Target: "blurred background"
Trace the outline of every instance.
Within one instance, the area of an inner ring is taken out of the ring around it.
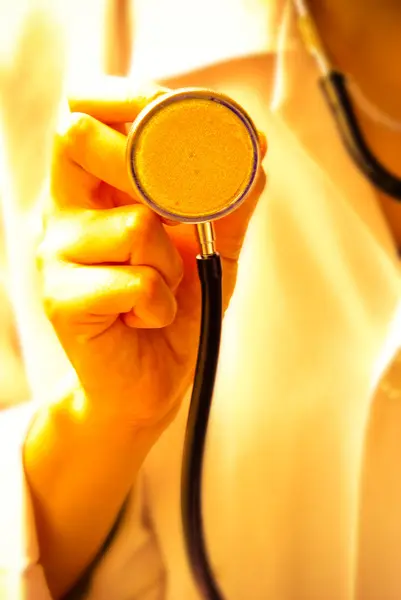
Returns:
[[[125,0],[100,0],[68,1],[16,0],[12,3],[0,0],[0,197],[1,201],[0,230],[0,409],[28,400],[34,395],[50,394],[55,382],[68,371],[68,365],[41,310],[35,268],[35,245],[40,235],[40,217],[41,199],[46,193],[51,137],[63,94],[70,81],[78,83],[101,74],[127,75],[131,68],[133,41],[132,2]],[[39,356],[48,347],[47,360],[41,360]]]

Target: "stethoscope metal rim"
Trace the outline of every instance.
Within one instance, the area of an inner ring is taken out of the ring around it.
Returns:
[[[126,153],[126,164],[135,195],[155,212],[166,219],[189,224],[198,224],[216,220],[226,216],[238,208],[248,195],[256,183],[257,175],[260,166],[261,158],[258,135],[253,121],[242,107],[226,95],[203,88],[191,87],[165,93],[154,100],[144,109],[133,123],[127,138]],[[162,208],[146,193],[133,167],[134,163],[135,141],[143,129],[155,114],[167,106],[175,102],[189,99],[202,99],[218,103],[226,107],[234,113],[246,127],[252,144],[253,156],[253,163],[248,182],[227,207],[215,213],[196,217],[189,217],[181,215],[176,215]]]

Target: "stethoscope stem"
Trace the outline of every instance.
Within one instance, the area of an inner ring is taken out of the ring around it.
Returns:
[[[197,224],[197,230],[198,238],[201,250],[201,254],[202,258],[208,258],[216,253],[215,244],[215,237],[214,226],[212,222],[208,221],[206,222]]]

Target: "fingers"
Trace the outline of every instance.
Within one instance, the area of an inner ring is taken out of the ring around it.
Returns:
[[[122,192],[134,197],[134,194],[126,163],[126,135],[117,130],[118,126],[110,127],[90,115],[76,112],[66,117],[62,127],[56,139],[56,149],[59,160],[54,160],[56,169],[58,163],[64,163],[68,159],[78,165],[94,178],[104,182]],[[262,157],[265,155],[267,145],[265,136],[260,132],[259,139]]]
[[[143,108],[159,96],[170,90],[152,83],[136,85],[128,78],[104,76],[96,80],[88,80],[86,90],[81,81],[78,93],[71,89],[69,96],[69,104],[71,112],[85,113],[105,123],[123,123],[132,122]]]
[[[74,207],[93,208],[112,208],[116,206],[131,205],[139,200],[135,198],[128,174],[125,157],[127,136],[120,132],[118,126],[108,126],[87,115],[76,113],[65,117],[54,140],[51,179],[51,197],[53,205],[57,208],[70,208]],[[174,225],[177,223],[162,219],[167,225]]]
[[[50,225],[39,251],[42,258],[56,256],[63,261],[83,265],[97,265],[105,263],[129,264],[135,266],[148,266],[157,271],[173,291],[177,288],[183,276],[183,264],[179,253],[173,244],[158,216],[145,206],[137,204],[105,210],[91,210],[71,212],[62,217],[57,217]]]
[[[133,195],[132,185],[129,178],[126,162],[126,149],[127,137],[119,131],[102,123],[90,116],[76,112],[71,117],[69,128],[64,137],[64,147],[70,159],[79,164],[82,168],[96,177],[123,192]],[[258,134],[262,158],[266,155],[267,141],[263,133],[259,132]]]
[[[115,128],[108,126],[91,116],[81,113],[75,113],[67,117],[55,141],[52,175],[53,195],[56,201],[62,206],[75,205],[93,206],[98,200],[98,206],[102,207],[102,198],[99,194],[95,194],[96,187],[102,181],[116,190],[134,199],[134,191],[128,173],[126,162],[126,136]],[[259,134],[262,156],[266,151],[266,140],[263,134]],[[78,188],[78,193],[74,193],[74,187]]]
[[[215,222],[216,238],[217,248],[222,257],[229,260],[238,260],[249,222],[266,185],[266,175],[262,168],[260,169],[254,186],[246,199],[238,209],[226,217]]]
[[[258,138],[262,161],[266,155],[268,146],[267,139],[266,135],[261,131],[258,131]]]
[[[64,184],[62,169],[66,169],[66,163],[71,162],[77,165],[88,174],[91,181],[102,181],[122,192],[133,195],[133,191],[129,178],[125,160],[126,148],[126,136],[92,117],[82,113],[75,113],[67,117],[55,140],[55,153],[52,176],[54,181]],[[76,173],[73,181],[78,181]],[[81,177],[85,176],[81,172]]]
[[[146,106],[161,95],[172,90],[151,82],[141,83],[135,86],[133,81],[125,77],[103,76],[95,80],[87,80],[86,89],[80,80],[79,90],[70,90],[68,102],[71,112],[85,113],[104,123],[113,124],[118,124],[119,129],[123,130],[120,124],[131,123]],[[258,132],[262,155],[265,155],[267,146],[266,137],[262,132]]]
[[[44,304],[47,315],[58,333],[74,330],[79,338],[90,338],[100,334],[111,326],[121,315],[126,324],[131,327],[158,328],[167,326],[174,320],[177,308],[175,297],[158,272],[147,266],[117,266],[79,267],[73,265],[55,266],[44,271]]]

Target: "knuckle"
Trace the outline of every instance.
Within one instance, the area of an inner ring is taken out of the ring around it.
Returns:
[[[60,333],[66,330],[71,324],[71,318],[72,316],[63,302],[62,302],[50,292],[45,291],[42,296],[42,306],[47,319],[51,324],[56,332]]]
[[[160,293],[161,277],[156,270],[150,268],[146,268],[143,275],[142,280],[142,289],[144,294],[149,301],[151,301],[157,297]]]
[[[145,245],[151,241],[155,227],[160,226],[160,220],[158,216],[146,206],[139,204],[134,206],[130,218],[127,219],[126,232],[127,235],[134,244],[133,251],[135,251],[135,244],[140,244]]]
[[[71,324],[71,323],[66,312],[63,308],[53,297],[49,296],[43,296],[42,304],[46,318],[53,328],[56,333],[60,334],[66,331]]]
[[[52,259],[58,257],[57,235],[54,235],[53,231],[50,227],[42,237],[36,248],[35,257],[36,262],[36,266],[39,272],[43,272],[47,264],[51,262]]]
[[[43,304],[44,311],[48,319],[52,322],[56,321],[55,316],[56,316],[58,312],[57,307],[57,303],[55,302],[53,297],[45,291],[44,291],[42,295],[42,306]]]
[[[132,114],[137,114],[150,103],[155,100],[160,96],[163,95],[170,90],[155,83],[151,82],[141,83],[141,85],[135,91],[135,95],[130,97],[128,101],[132,108]]]
[[[154,227],[160,224],[160,218],[149,208],[141,204],[137,204],[134,211],[135,219],[135,228],[136,232],[140,233],[145,235],[152,231]]]
[[[67,150],[83,143],[89,136],[93,128],[93,118],[83,113],[71,113],[63,124],[59,129],[58,132],[64,146]]]
[[[54,263],[51,265],[47,263],[42,275],[41,299],[43,308],[47,318],[52,324],[55,329],[60,329],[61,325],[66,319],[67,314],[65,302],[63,301],[62,286],[59,284],[62,279],[62,274],[58,272],[60,269],[58,264]]]
[[[79,214],[66,211],[63,215],[53,215],[47,219],[47,222],[36,250],[37,267],[43,268],[46,263],[50,263],[55,260],[63,260],[70,263],[70,250],[84,240],[93,219],[93,213],[96,211],[86,210],[82,210]]]
[[[173,289],[177,289],[181,283],[183,279],[184,275],[184,265],[183,260],[181,256],[177,250],[173,273],[172,276],[172,287]]]
[[[42,305],[47,318],[54,326],[59,322],[61,310],[60,309],[60,304],[52,292],[51,288],[45,280],[43,285],[42,292]]]
[[[184,266],[182,258],[179,253],[175,248],[171,240],[168,242],[168,236],[164,231],[162,222],[159,216],[146,206],[139,204],[135,206],[127,225],[126,234],[126,242],[129,253],[129,259],[132,264],[142,264],[149,260],[156,266],[164,265],[164,274],[170,287],[176,289],[182,281],[184,273]],[[162,233],[161,237],[158,233]],[[151,250],[150,255],[148,250]]]

